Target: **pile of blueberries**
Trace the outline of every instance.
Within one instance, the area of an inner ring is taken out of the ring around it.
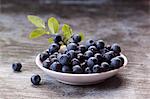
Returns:
[[[79,43],[81,40],[81,36],[78,34],[74,34],[71,38],[70,42],[66,45],[66,49],[62,52],[60,52],[61,46],[62,38],[60,35],[56,35],[54,38],[54,43],[51,44],[48,50],[40,54],[40,59],[43,64],[43,67],[48,68],[46,69],[52,70],[58,72],[67,73],[80,74],[99,73],[104,72],[115,69],[119,68],[124,65],[124,60],[122,56],[120,56],[121,49],[119,45],[115,43],[116,44],[109,45],[105,45],[105,44],[103,40],[99,40],[95,41],[90,39],[91,40],[87,40],[85,44],[79,44]]]

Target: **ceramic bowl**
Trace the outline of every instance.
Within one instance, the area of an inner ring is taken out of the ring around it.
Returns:
[[[115,75],[126,66],[128,62],[127,63],[127,59],[125,55],[121,54],[121,55],[124,59],[124,65],[121,67],[117,69],[112,70],[105,72],[100,73],[84,74],[75,74],[63,73],[54,71],[47,69],[42,66],[42,62],[40,60],[40,55],[41,54],[37,55],[36,60],[35,60],[38,67],[51,77],[55,79],[60,82],[67,84],[74,85],[87,85],[99,83],[105,80],[106,79],[111,77]]]

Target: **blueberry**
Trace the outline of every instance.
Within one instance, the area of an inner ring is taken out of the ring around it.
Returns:
[[[77,59],[75,58],[71,60],[72,67],[73,66],[81,64],[79,63],[81,62]]]
[[[44,61],[43,63],[43,67],[49,69],[51,64],[51,62],[48,62]]]
[[[57,56],[53,54],[49,56],[50,61],[52,58],[57,58]]]
[[[41,53],[40,55],[40,59],[42,62],[46,60],[49,56],[49,54],[44,52],[45,53]]]
[[[22,67],[22,64],[20,63],[13,63],[12,65],[12,69],[15,71],[20,72]]]
[[[81,53],[77,54],[77,59],[81,62],[83,62],[85,60],[85,56]]]
[[[102,40],[98,40],[96,43],[97,48],[99,49],[103,49],[105,45],[104,41]]]
[[[102,54],[98,53],[97,53],[93,56],[98,60],[98,64],[99,63],[103,62],[104,58]]]
[[[106,49],[111,50],[111,45],[106,45]]]
[[[58,59],[56,58],[52,58],[51,60],[52,64],[54,62],[58,62]]]
[[[62,39],[61,35],[57,35],[59,34],[55,35],[54,40],[55,43],[58,43],[63,40]]]
[[[91,46],[87,49],[90,50],[94,53],[98,52],[97,51],[97,48],[95,46]]]
[[[41,77],[38,75],[33,75],[31,78],[31,82],[35,85],[39,85],[41,80]]]
[[[78,34],[74,34],[72,37],[73,41],[76,43],[80,42],[81,40],[81,36]]]
[[[73,66],[72,70],[73,68],[73,73],[78,74],[84,73],[83,72],[83,71],[81,67],[79,66],[81,65],[77,65]]]
[[[86,46],[87,48],[91,46],[95,46],[95,42],[94,41],[90,39],[90,41],[89,39],[86,43]]]
[[[109,70],[110,66],[107,62],[102,62],[101,65],[101,69],[102,67],[104,72]]]
[[[58,51],[60,47],[58,44],[54,43],[50,45],[49,50],[49,51],[52,55],[54,52],[58,52]]]
[[[73,43],[69,43],[67,46],[67,50],[77,50],[78,48],[77,49],[77,44]]]
[[[87,61],[84,62],[80,64],[80,65],[83,70],[85,70],[85,69],[87,66]]]
[[[88,67],[86,67],[84,72],[87,74],[92,73],[92,70]]]
[[[109,51],[110,52],[106,52],[104,55],[105,60],[108,62],[114,57],[114,51]]]
[[[94,65],[92,69],[93,73],[99,73],[103,71],[104,70],[100,67],[101,66],[97,64],[95,65]]]
[[[85,45],[79,45],[79,51],[81,51],[81,53],[85,53],[86,51],[87,50]]]
[[[94,65],[98,63],[98,60],[94,57],[90,57],[87,61],[88,68],[89,66],[91,69]]]
[[[72,71],[70,67],[71,66],[67,66],[65,64],[62,68],[62,72],[65,73],[71,73]]]
[[[62,65],[58,62],[53,62],[50,67],[51,70],[61,72],[62,68]]]
[[[112,50],[116,53],[120,53],[121,51],[121,47],[117,44],[116,43],[111,46],[111,50]]]
[[[98,51],[102,54],[104,54],[110,51],[106,48],[102,48],[104,49],[101,49]]]
[[[121,61],[121,66],[123,66],[124,62],[124,58],[121,56],[117,56],[117,59],[118,57]]]
[[[63,65],[68,65],[69,64],[71,60],[67,54],[63,54],[58,56],[58,61]]]
[[[113,69],[115,69],[121,67],[122,63],[121,65],[121,60],[118,58],[116,57],[111,59],[110,67]]]
[[[87,59],[95,55],[94,54],[91,50],[89,50],[84,53],[84,54],[86,58]]]
[[[77,57],[77,53],[73,50],[71,50],[65,53],[72,59]]]
[[[56,52],[54,53],[52,54],[56,56],[60,53]]]

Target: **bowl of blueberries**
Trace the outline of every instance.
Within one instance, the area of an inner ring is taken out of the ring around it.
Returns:
[[[86,85],[95,84],[103,81],[108,78],[113,76],[116,74],[123,68],[127,65],[127,60],[126,56],[121,53],[121,48],[119,44],[115,43],[111,45],[106,45],[104,41],[103,40],[99,40],[95,41],[91,39],[87,40],[85,44],[81,44],[80,41],[81,41],[81,37],[79,34],[75,34],[71,37],[72,41],[64,45],[58,43],[62,41],[62,36],[60,35],[55,35],[54,40],[54,41],[47,50],[37,55],[36,60],[35,60],[38,67],[51,77],[62,83],[74,85]]]

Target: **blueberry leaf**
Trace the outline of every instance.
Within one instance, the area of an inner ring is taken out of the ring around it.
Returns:
[[[81,40],[84,40],[84,35],[81,31],[79,34],[81,36]]]
[[[48,41],[49,43],[53,43],[54,41],[54,39],[53,38],[49,38]]]
[[[59,28],[59,23],[56,18],[52,17],[48,19],[48,26],[52,34],[56,34],[58,32]]]
[[[45,34],[46,34],[47,31],[42,28],[38,28],[34,30],[29,34],[29,38],[32,39],[37,38]]]
[[[67,43],[67,41],[71,38],[72,34],[72,30],[70,26],[66,24],[64,24],[62,28],[64,39],[63,40],[66,45]]]
[[[40,17],[32,15],[28,15],[27,17],[29,21],[37,27],[40,27],[45,28],[45,23]]]

